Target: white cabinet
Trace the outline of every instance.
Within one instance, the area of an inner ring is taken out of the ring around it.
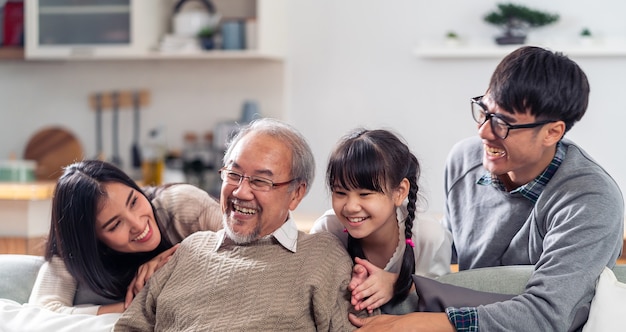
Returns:
[[[287,19],[287,0],[213,0],[218,12],[223,8],[226,13],[225,18],[252,16],[256,23],[256,48],[243,50],[214,50],[198,52],[162,53],[157,50],[160,40],[169,28],[175,0],[27,0],[26,5],[26,32],[25,59],[90,59],[95,60],[122,59],[259,59],[280,60],[284,57]]]
[[[159,0],[85,0],[78,1],[68,0],[28,0],[26,4],[26,33],[25,56],[30,59],[84,57],[114,57],[137,56],[144,53],[150,48],[155,46],[166,28],[163,22],[163,2]]]

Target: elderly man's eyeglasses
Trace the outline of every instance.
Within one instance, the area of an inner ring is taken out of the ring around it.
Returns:
[[[276,183],[266,178],[254,176],[245,176],[241,173],[232,170],[224,167],[219,170],[219,172],[222,180],[226,182],[227,184],[236,186],[240,186],[244,179],[248,179],[251,189],[258,191],[262,191],[266,192],[276,187],[287,185],[293,182],[295,179],[290,180],[285,182]]]
[[[471,108],[473,119],[481,126],[488,120],[490,120],[490,125],[493,133],[501,139],[505,139],[508,135],[510,130],[515,129],[530,128],[534,128],[548,123],[555,122],[555,120],[546,120],[533,123],[516,125],[512,125],[507,122],[498,116],[498,114],[489,112],[486,105],[482,101],[483,96],[480,96],[471,98]]]

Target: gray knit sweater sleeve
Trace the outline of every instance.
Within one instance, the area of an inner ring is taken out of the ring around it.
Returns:
[[[579,329],[586,320],[596,281],[605,266],[612,267],[620,253],[623,240],[624,202],[620,189],[610,175],[579,147],[567,140],[562,141],[566,148],[566,154],[560,166],[535,203],[516,193],[503,192],[489,185],[477,185],[476,180],[486,172],[480,165],[481,140],[472,139],[463,142],[455,148],[447,166],[446,185],[446,223],[452,231],[461,269],[503,265],[528,264],[536,266],[524,293],[510,300],[478,307],[478,323],[481,331],[566,331]]]

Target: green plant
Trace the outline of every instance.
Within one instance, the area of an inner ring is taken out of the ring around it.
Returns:
[[[457,32],[456,34],[454,31],[450,31],[446,33],[446,37],[452,39],[454,39],[458,38]]]
[[[586,37],[590,37],[592,36],[591,31],[587,28],[583,28],[581,32],[580,31],[580,36]]]
[[[509,3],[497,4],[499,10],[488,13],[483,19],[488,23],[503,27],[504,27],[506,36],[512,36],[525,35],[527,28],[540,27],[556,22],[559,18],[559,14],[552,14],[536,10],[530,9],[526,6]]]
[[[214,36],[216,32],[216,29],[211,27],[204,27],[198,32],[197,36],[200,38],[210,38]]]

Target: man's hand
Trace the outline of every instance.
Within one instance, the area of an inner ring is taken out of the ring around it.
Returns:
[[[349,321],[355,326],[359,328],[355,331],[365,332],[369,331],[376,332],[382,332],[387,331],[391,332],[402,331],[408,331],[445,332],[454,332],[455,330],[445,313],[435,313],[420,312],[416,313],[411,313],[399,316],[391,315],[381,315],[370,317],[360,318],[353,314],[349,314]]]
[[[155,271],[159,269],[166,263],[167,263],[174,253],[179,246],[178,243],[171,248],[162,252],[151,260],[140,266],[135,276],[129,285],[127,291],[124,304],[124,308],[127,308],[130,304],[135,295],[141,291],[146,283]]]
[[[369,313],[390,301],[393,296],[393,291],[395,282],[398,276],[396,274],[385,271],[366,260],[357,257],[353,269],[352,278],[348,288],[352,292],[351,303],[356,310],[360,310],[367,309]]]

